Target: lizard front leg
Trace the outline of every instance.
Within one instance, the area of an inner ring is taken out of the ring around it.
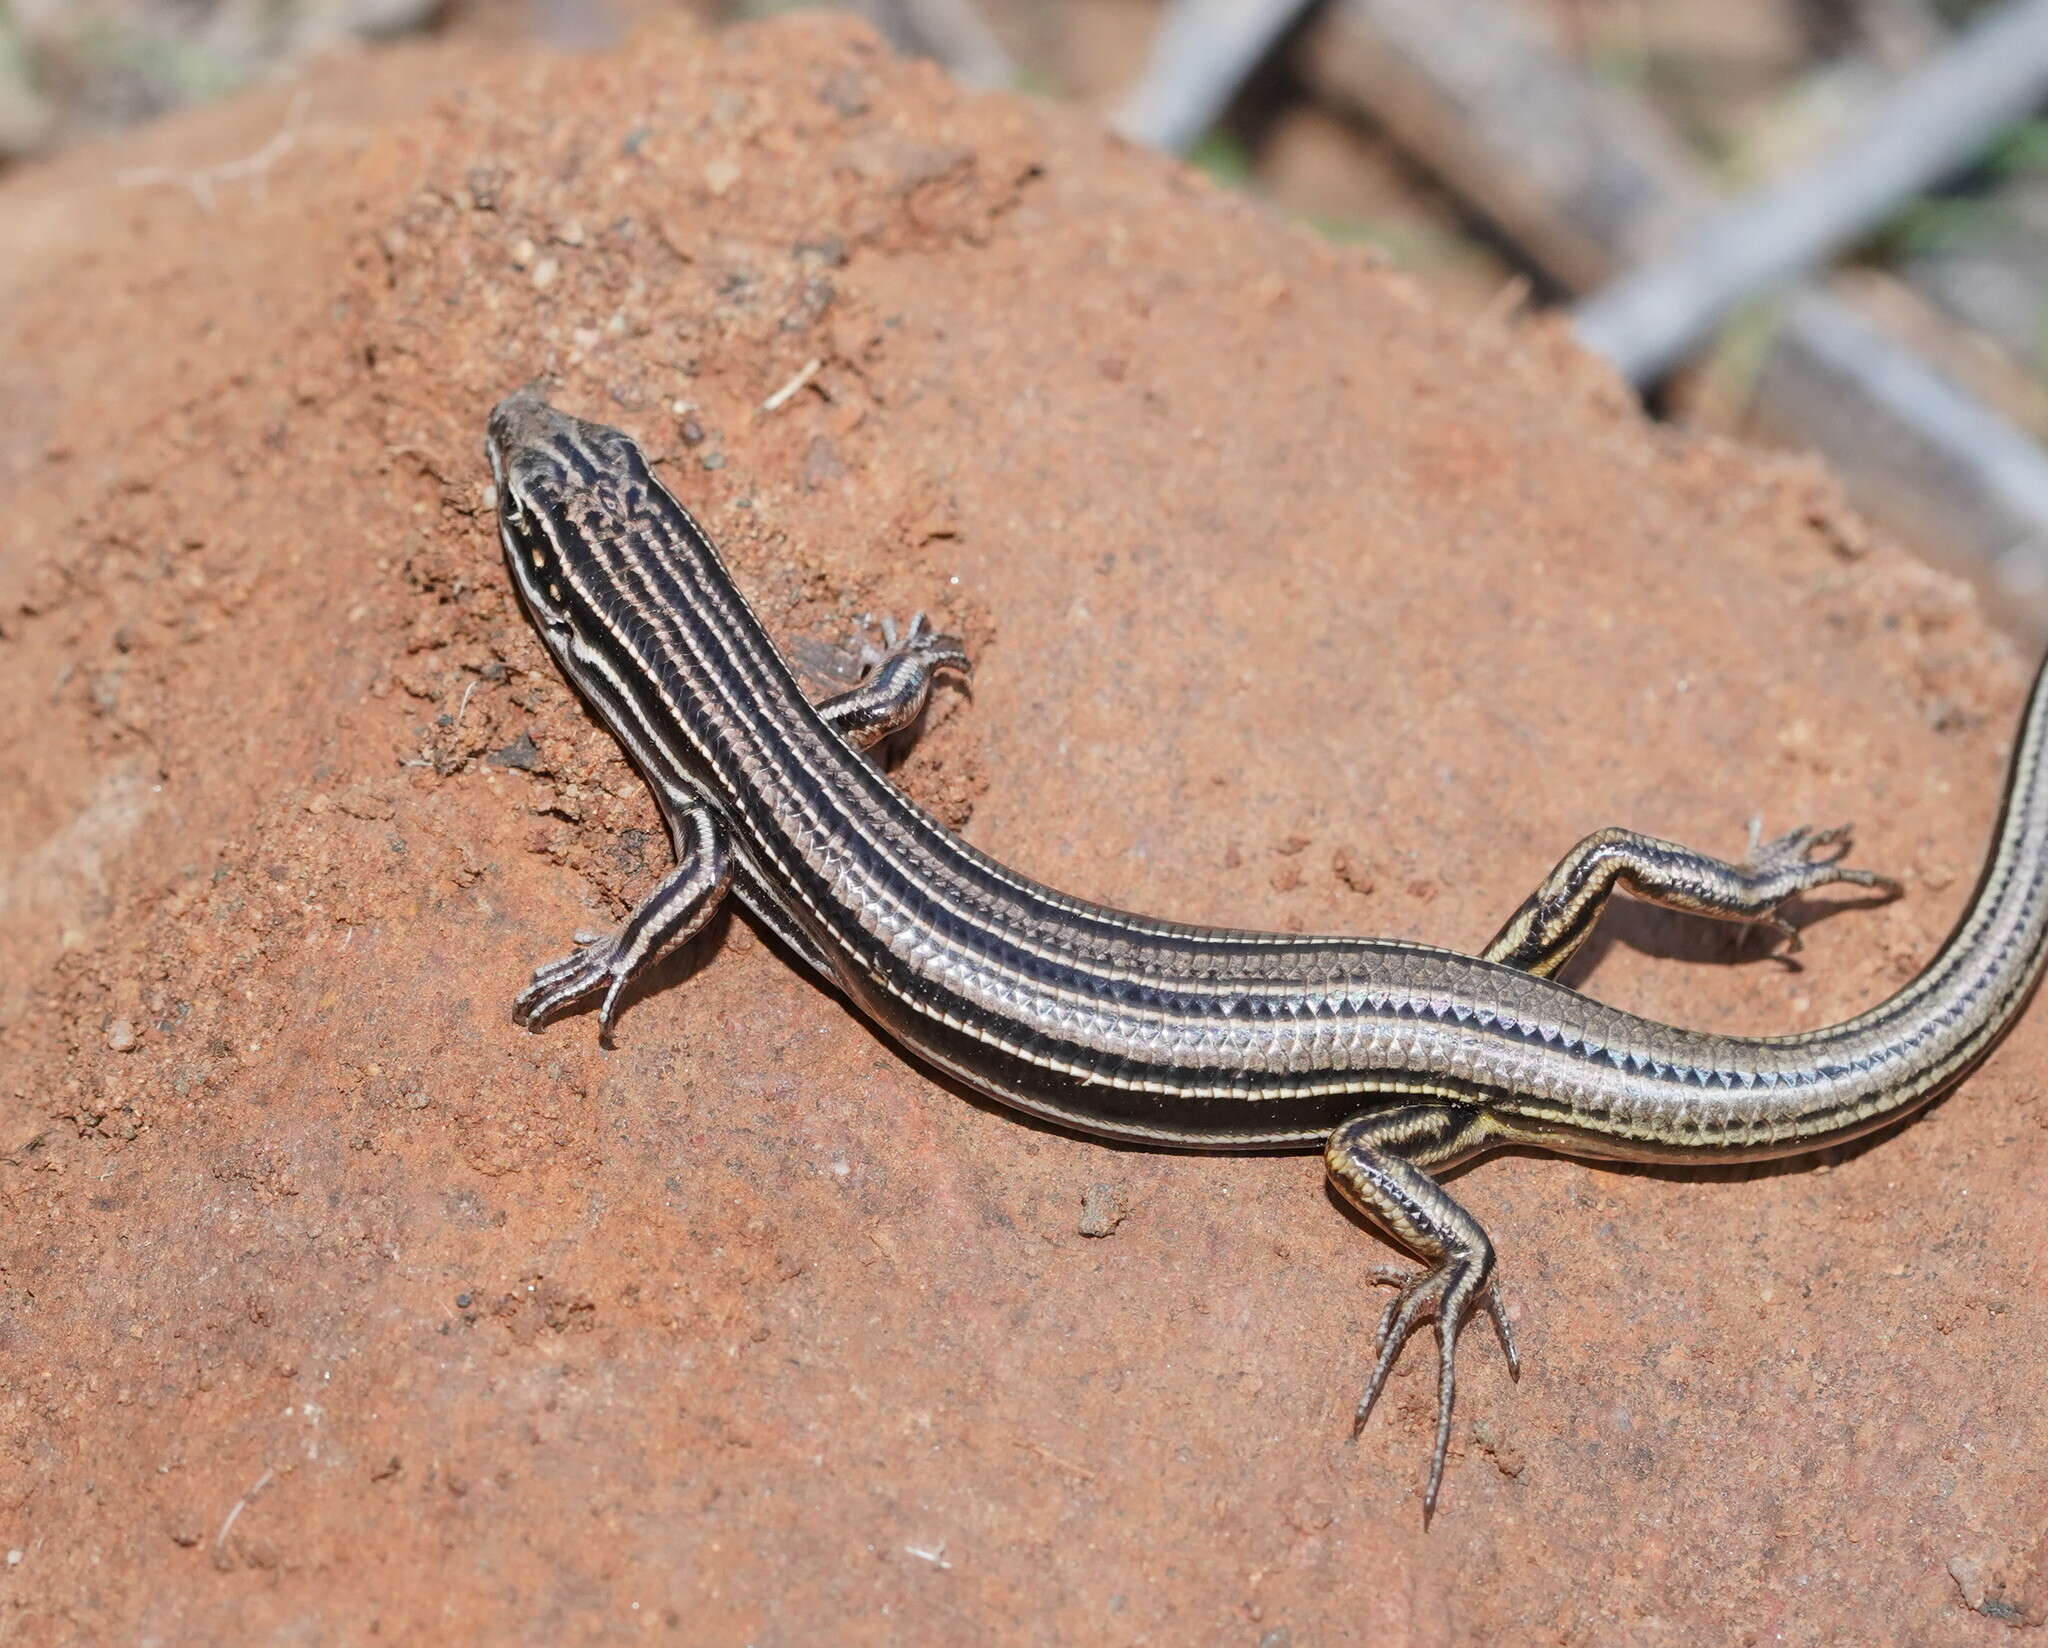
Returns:
[[[817,704],[818,713],[858,748],[866,749],[914,722],[926,706],[934,680],[943,671],[965,676],[972,670],[962,643],[955,637],[934,632],[922,614],[915,616],[900,640],[895,636],[893,623],[884,622],[885,649],[874,655],[869,674],[856,686]]]
[[[531,981],[515,1000],[514,1017],[531,1030],[540,1026],[562,1009],[602,987],[606,991],[600,1013],[600,1038],[608,1037],[626,986],[665,950],[695,934],[714,914],[731,882],[732,855],[725,824],[711,808],[695,804],[679,814],[673,827],[679,856],[672,872],[641,902],[618,929],[535,971]]]

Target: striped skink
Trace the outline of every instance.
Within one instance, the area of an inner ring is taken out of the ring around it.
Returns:
[[[1437,1417],[1424,1503],[1434,1509],[1449,1443],[1457,1337],[1475,1310],[1489,1315],[1511,1369],[1517,1362],[1486,1231],[1438,1182],[1443,1169],[1503,1145],[1530,1145],[1594,1159],[1723,1160],[1792,1155],[1876,1129],[1947,1089],[1987,1053],[2023,1007],[2048,951],[2048,698],[2035,683],[1983,877],[1960,923],[1925,970],[1889,999],[1840,1025],[1785,1037],[1735,1037],[1678,1029],[1605,1006],[1554,981],[1616,888],[1669,908],[1774,927],[1787,897],[1835,882],[1897,893],[1894,882],[1842,863],[1848,831],[1798,829],[1732,863],[1621,828],[1602,829],[1575,846],[1479,957],[1397,940],[1264,934],[1155,921],[1064,896],[979,853],[893,786],[864,749],[919,716],[936,676],[968,669],[960,643],[914,622],[853,690],[811,704],[700,529],[623,432],[565,415],[522,391],[493,410],[487,436],[506,562],[521,599],[559,666],[619,739],[653,789],[675,844],[676,866],[615,932],[536,972],[515,1010],[532,1027],[582,998],[601,995],[600,1034],[608,1034],[625,988],[660,952],[697,931],[729,890],[784,947],[910,1053],[1018,1110],[1106,1138],[1208,1150],[1319,1147],[1338,1191],[1425,1265],[1374,1278],[1395,1281],[1352,1432],[1363,1425],[1410,1331],[1433,1317],[1438,1338]]]

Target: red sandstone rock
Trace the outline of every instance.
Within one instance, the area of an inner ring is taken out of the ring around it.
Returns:
[[[1333,1206],[1314,1158],[1214,1159],[1119,1151],[1030,1126],[935,1084],[734,924],[629,1009],[609,1056],[584,1017],[527,1036],[506,1011],[528,968],[647,888],[667,853],[641,785],[549,667],[501,583],[477,443],[491,402],[540,375],[563,406],[632,429],[717,534],[771,627],[816,661],[871,613],[928,609],[971,639],[976,687],[940,703],[901,780],[998,856],[1075,892],[1193,919],[1481,942],[1573,839],[1612,821],[1732,850],[1746,822],[1861,821],[1859,860],[1909,879],[1906,901],[1814,922],[1797,972],[1737,936],[1634,911],[1612,922],[1582,980],[1600,995],[1681,1023],[1759,1030],[1822,1024],[1877,999],[1926,958],[1971,885],[2019,696],[2017,666],[1956,586],[1857,536],[1811,471],[1653,429],[1554,333],[1453,326],[1412,286],[1051,108],[961,93],[847,25],[808,19],[578,60],[399,52],[323,74],[298,139],[257,186],[120,188],[131,164],[202,166],[259,149],[286,95],[253,98],[15,176],[0,192],[0,1358],[0,1548],[0,1636],[11,1642],[1340,1643],[1981,1642],[2045,1606],[2042,1014],[1952,1100],[1894,1137],[1791,1169],[1636,1174],[1529,1156],[1479,1166],[1460,1190],[1498,1237],[1529,1370],[1512,1388],[1482,1333],[1469,1340],[1445,1512],[1420,1526],[1431,1375],[1413,1353],[1360,1443],[1346,1439],[1389,1250]],[[1099,1185],[1127,1211],[1106,1240],[1077,1228]]]

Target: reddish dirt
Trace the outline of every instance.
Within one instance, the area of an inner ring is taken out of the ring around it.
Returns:
[[[1481,942],[1568,844],[1610,820],[1729,850],[1746,821],[1862,820],[1859,860],[1904,874],[1910,898],[1811,922],[1800,972],[1723,933],[1637,911],[1614,921],[1584,977],[1603,996],[1689,1025],[1817,1026],[1872,1002],[1926,958],[1969,889],[2021,690],[2018,665],[1958,588],[1866,538],[1813,471],[1657,431],[1552,332],[1445,321],[1414,288],[1054,109],[961,93],[845,24],[807,18],[577,60],[408,49],[322,71],[294,142],[261,180],[223,180],[212,211],[125,168],[202,166],[256,151],[285,116],[279,90],[15,176],[0,211],[0,624],[0,1642],[687,1643],[1991,1643],[2048,1608],[2043,1382],[2048,1016],[2039,1011],[1961,1094],[1890,1139],[1787,1168],[1685,1175],[1502,1158],[1460,1180],[1500,1244],[1528,1365],[1518,1388],[1474,1335],[1442,1514],[1419,1518],[1432,1376],[1419,1346],[1360,1442],[1347,1435],[1390,1252],[1333,1206],[1313,1157],[1197,1158],[1119,1150],[1023,1124],[912,1069],[736,922],[633,1004],[608,1055],[583,1016],[528,1036],[507,1015],[527,970],[648,887],[667,851],[642,786],[549,667],[501,582],[478,442],[488,406],[538,376],[562,405],[634,430],[716,531],[771,627],[819,662],[874,613],[930,609],[972,641],[976,686],[939,703],[901,778],[997,855],[1074,891],[1195,919]],[[757,408],[813,359],[817,375],[777,412]]]

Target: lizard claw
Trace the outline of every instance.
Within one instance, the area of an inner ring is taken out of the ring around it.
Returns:
[[[1372,1281],[1395,1285],[1399,1290],[1383,1312],[1376,1338],[1376,1361],[1354,1414],[1353,1437],[1360,1435],[1409,1336],[1425,1319],[1435,1318],[1439,1353],[1437,1420],[1424,1499],[1425,1521],[1434,1514],[1446,1465],[1455,1397],[1455,1355],[1457,1342],[1474,1309],[1483,1309],[1493,1325],[1512,1377],[1519,1379],[1520,1360],[1497,1284],[1491,1274],[1491,1254],[1451,1254],[1420,1272],[1382,1265],[1371,1272]]]
[[[1771,840],[1763,841],[1760,817],[1750,822],[1750,848],[1744,863],[1737,868],[1754,885],[1758,899],[1774,905],[1786,898],[1825,885],[1840,883],[1868,887],[1896,897],[1903,891],[1902,885],[1894,878],[1872,871],[1842,864],[1852,845],[1853,825],[1827,827],[1801,826]]]

